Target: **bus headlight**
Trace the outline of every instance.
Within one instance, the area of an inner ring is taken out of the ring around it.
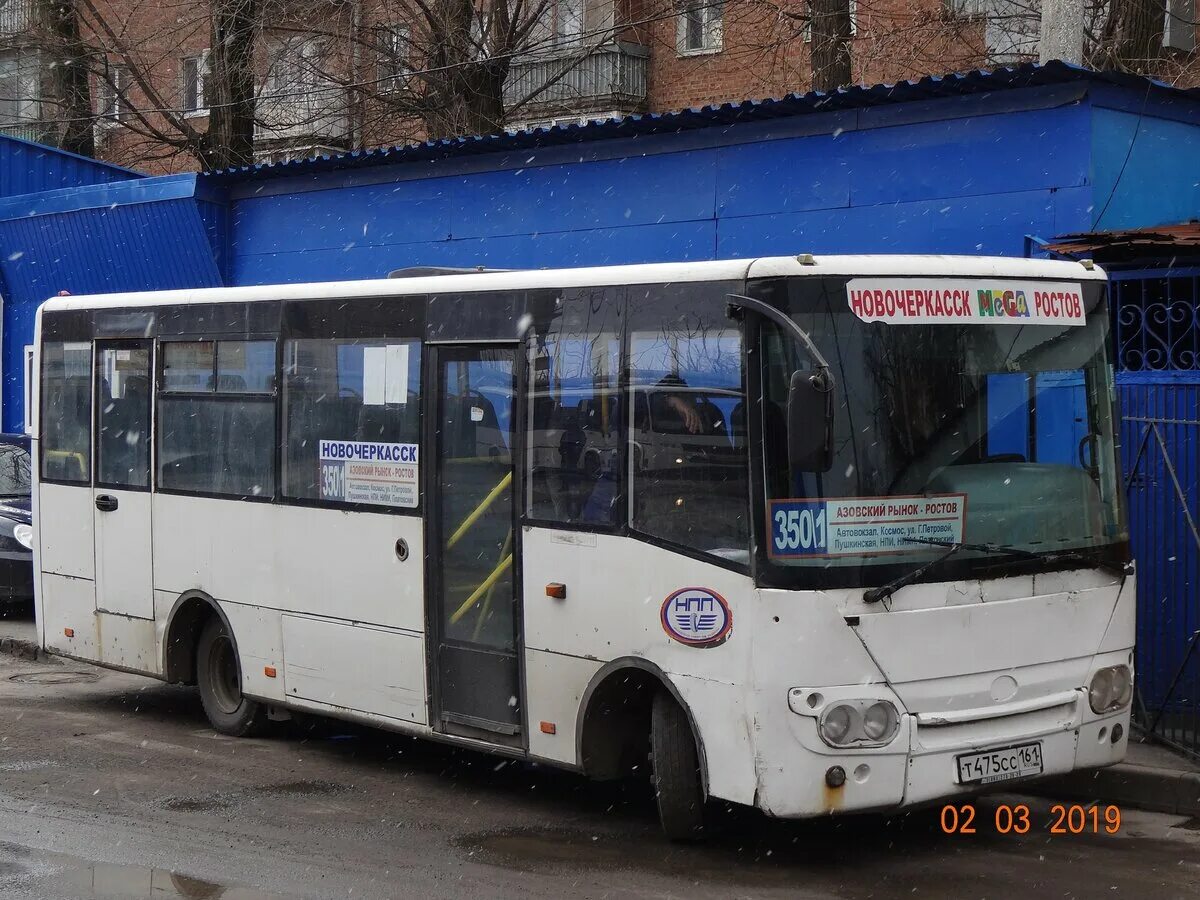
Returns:
[[[843,746],[851,741],[847,740],[852,732],[854,715],[857,711],[845,703],[834,706],[823,714],[820,720],[820,729],[823,739],[833,746]]]
[[[891,702],[884,700],[863,699],[832,703],[821,714],[818,725],[818,730],[823,741],[834,748],[884,746],[893,739],[899,729],[899,713]]]
[[[1127,665],[1117,665],[1099,669],[1093,676],[1088,691],[1089,704],[1093,712],[1099,714],[1121,708],[1129,704],[1132,698],[1132,673]]]
[[[13,535],[17,542],[25,548],[29,550],[33,550],[33,530],[31,525],[25,524],[17,524],[13,530]]]
[[[875,742],[889,740],[898,727],[898,717],[895,707],[889,703],[880,701],[874,704],[866,710],[863,719],[863,730],[868,739]]]

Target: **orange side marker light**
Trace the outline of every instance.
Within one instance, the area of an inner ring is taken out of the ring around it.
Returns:
[[[264,672],[265,676],[269,678],[277,678],[277,672],[276,667],[272,666],[264,666]]]
[[[565,600],[567,595],[566,589],[566,585],[562,583],[550,583],[546,585],[546,595],[554,599]]]
[[[542,733],[552,735],[556,734],[556,724],[551,722],[543,721],[540,724],[540,729]]]
[[[73,638],[75,633],[73,628],[64,628],[64,633],[65,637],[69,638]]]

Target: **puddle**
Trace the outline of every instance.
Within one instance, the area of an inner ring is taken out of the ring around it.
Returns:
[[[251,788],[250,792],[275,796],[315,796],[335,794],[346,790],[345,786],[333,782],[313,780],[302,780],[293,782]]]
[[[190,812],[213,812],[227,809],[232,805],[232,801],[215,798],[171,798],[164,802],[165,808],[175,811]]]
[[[91,683],[99,680],[99,675],[91,672],[66,670],[40,671],[15,674],[9,677],[10,682],[47,685]]]
[[[92,864],[82,867],[69,869],[48,880],[45,886],[54,890],[54,896],[79,900],[177,900],[182,897],[191,900],[276,900],[281,896],[246,888],[223,885],[172,872],[144,867],[106,864]]]
[[[346,786],[332,782],[313,780],[301,780],[299,781],[248,787],[233,793],[203,797],[173,797],[163,801],[164,808],[180,812],[214,812],[228,809],[251,799],[256,795],[287,798],[292,797],[311,797],[337,794],[348,790]]]

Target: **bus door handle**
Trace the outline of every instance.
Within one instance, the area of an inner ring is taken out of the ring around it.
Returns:
[[[110,495],[98,495],[95,499],[95,505],[98,510],[106,512],[115,511],[118,507],[118,499]]]

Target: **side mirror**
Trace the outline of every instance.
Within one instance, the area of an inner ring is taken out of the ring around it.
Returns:
[[[833,453],[834,390],[832,380],[825,369],[797,370],[791,376],[787,408],[787,437],[789,466],[792,472],[827,472],[833,465]]]

